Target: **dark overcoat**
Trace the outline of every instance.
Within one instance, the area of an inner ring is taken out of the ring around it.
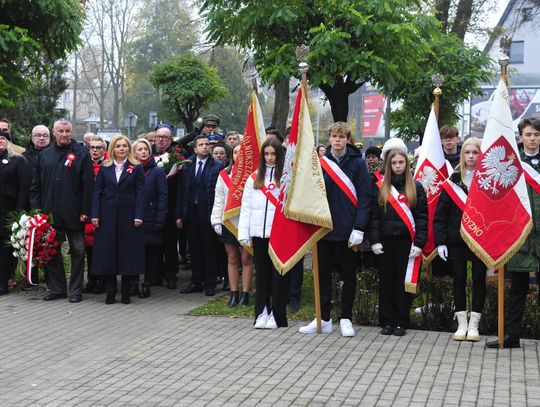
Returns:
[[[168,200],[168,191],[166,177],[163,169],[157,166],[153,157],[149,162],[143,165],[145,177],[145,207],[143,219],[143,225],[146,245],[161,245],[162,241],[162,230],[167,218],[167,214],[168,208],[167,204]]]
[[[92,219],[99,219],[100,225],[95,234],[92,265],[92,273],[96,275],[134,275],[145,274],[145,255],[143,226],[137,228],[133,225],[135,219],[143,220],[145,200],[145,182],[143,169],[141,165],[135,165],[126,160],[118,183],[116,179],[115,166],[101,166],[97,175],[94,190],[92,204]]]
[[[30,171],[26,163],[25,158],[19,155],[8,157],[7,152],[0,153],[0,237],[2,241],[0,244],[4,245],[4,241],[10,236],[11,232],[8,228],[7,221],[8,214],[13,211],[18,211],[27,209],[28,205],[30,178]]]

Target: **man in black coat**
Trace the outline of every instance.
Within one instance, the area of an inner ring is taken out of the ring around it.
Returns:
[[[73,303],[80,302],[83,283],[84,245],[84,224],[88,219],[90,213],[93,179],[93,173],[87,148],[82,144],[78,143],[71,138],[72,127],[70,122],[64,119],[60,119],[54,123],[53,132],[55,143],[43,151],[37,160],[31,188],[31,207],[53,215],[54,226],[57,231],[60,244],[67,238],[69,243],[71,258],[70,296],[69,301]],[[67,297],[67,287],[61,250],[46,267],[46,280],[50,293],[44,297],[45,302]]]
[[[204,282],[206,288],[205,295],[210,296],[215,295],[216,275],[216,255],[213,251],[216,245],[216,236],[211,225],[210,217],[214,202],[215,189],[219,173],[223,168],[222,164],[211,157],[209,140],[207,135],[200,135],[195,138],[195,155],[190,157],[191,163],[186,164],[182,170],[183,174],[177,195],[176,218],[177,228],[186,228],[192,263],[192,278],[190,286],[181,290],[181,293],[190,293],[202,291]]]
[[[27,209],[29,187],[30,181],[30,174],[24,158],[20,155],[13,152],[9,133],[0,130],[0,238],[2,242],[0,245],[0,295],[4,295],[8,293],[8,282],[15,267],[15,259],[12,254],[13,247],[4,243],[10,238],[10,229],[6,226],[8,214],[12,211],[18,211]]]

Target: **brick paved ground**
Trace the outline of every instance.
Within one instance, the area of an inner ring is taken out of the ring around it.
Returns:
[[[203,295],[185,295],[159,288],[149,300],[135,299],[131,305],[116,304],[105,306],[103,296],[87,295],[81,304],[71,304],[63,300],[47,303],[41,301],[42,293],[17,293],[0,298],[1,343],[0,352],[0,406],[201,406],[205,405],[286,406],[358,405],[365,406],[489,406],[540,406],[539,341],[524,340],[522,349],[493,351],[484,349],[484,340],[477,344],[453,342],[447,333],[411,331],[403,338],[380,336],[376,328],[360,327],[356,337],[348,339],[340,337],[336,324],[331,335],[302,336],[296,332],[300,322],[292,321],[287,329],[255,331],[250,320],[215,317],[195,317],[187,315],[189,309],[206,301]]]

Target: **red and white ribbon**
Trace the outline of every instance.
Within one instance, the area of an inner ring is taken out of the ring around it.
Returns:
[[[69,168],[72,167],[72,164],[76,157],[76,155],[72,153],[69,153],[67,156],[67,160],[66,160],[64,165]]]
[[[523,168],[526,182],[538,193],[540,194],[540,174],[531,166],[529,164],[522,161],[521,163]]]
[[[453,182],[448,179],[447,178],[442,185],[444,189],[461,211],[464,211],[467,198],[466,194],[460,186]]]
[[[389,202],[405,224],[409,232],[412,241],[411,248],[414,246],[415,230],[415,224],[414,217],[410,209],[407,205],[407,200],[401,198],[405,194],[400,194],[394,186],[391,186],[391,194],[389,198]],[[406,292],[416,293],[422,260],[422,256],[420,255],[416,257],[409,257],[407,263],[405,279],[404,283]],[[383,177],[377,170],[374,174],[378,180],[376,184],[380,189],[382,185]]]
[[[354,185],[348,176],[343,171],[338,164],[323,155],[320,160],[322,168],[326,172],[345,194],[356,208],[358,204],[357,192]]]
[[[47,219],[42,216],[38,214],[33,216],[29,221],[30,225],[29,232],[29,239],[27,259],[26,270],[26,278],[29,283],[33,285],[31,274],[33,255],[35,240],[35,233],[38,228],[47,223]]]

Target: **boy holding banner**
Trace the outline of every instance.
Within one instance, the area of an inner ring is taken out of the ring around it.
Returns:
[[[321,164],[323,171],[325,186],[333,224],[333,231],[321,239],[317,244],[319,266],[322,325],[322,333],[332,333],[331,311],[332,281],[331,277],[334,267],[337,263],[344,283],[342,289],[340,329],[342,336],[348,337],[356,335],[352,325],[352,308],[356,291],[356,257],[353,248],[360,245],[364,238],[364,232],[367,228],[372,199],[370,178],[366,164],[358,150],[350,144],[351,138],[351,130],[349,124],[342,122],[337,122],[329,127],[329,140],[331,147],[321,159]],[[307,325],[300,328],[299,333],[309,334],[317,332],[317,323],[316,319]]]

